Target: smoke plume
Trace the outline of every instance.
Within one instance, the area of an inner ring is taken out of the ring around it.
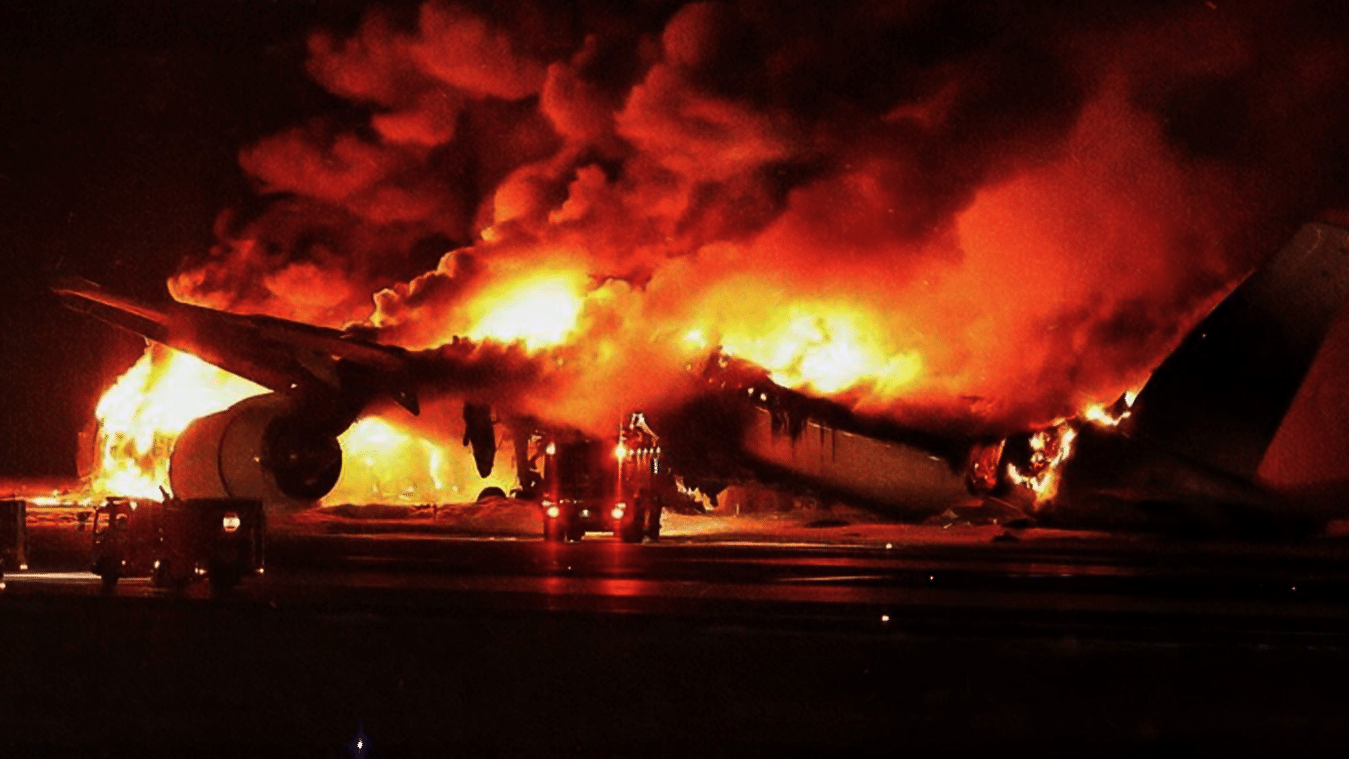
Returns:
[[[432,351],[457,337],[524,341],[548,368],[534,402],[586,428],[615,409],[657,402],[692,360],[716,346],[766,365],[780,381],[906,422],[992,429],[1045,421],[1138,385],[1186,329],[1301,221],[1349,207],[1349,19],[1339,3],[1111,3],[1027,8],[1021,3],[579,3],[549,10],[533,3],[461,4],[432,0],[411,14],[372,8],[352,35],[319,30],[309,39],[309,74],[363,115],[325,114],[242,149],[239,162],[265,199],[257,210],[223,217],[217,247],[172,278],[171,290],[180,300],[331,325],[364,320],[390,342]],[[501,303],[530,286],[560,304],[544,317],[562,332],[546,339],[488,329]],[[412,271],[430,249],[444,254],[433,271]]]

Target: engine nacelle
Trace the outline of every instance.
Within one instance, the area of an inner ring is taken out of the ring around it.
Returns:
[[[312,431],[312,427],[294,418],[291,401],[277,394],[266,394],[246,399],[225,410],[199,419],[190,424],[178,438],[170,458],[169,479],[176,498],[242,498],[262,500],[269,509],[300,508],[311,505],[334,487],[341,472],[341,447],[334,436]]]

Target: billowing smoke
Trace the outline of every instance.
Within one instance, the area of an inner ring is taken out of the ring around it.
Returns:
[[[219,246],[172,279],[179,300],[334,325],[367,320],[389,342],[430,350],[459,336],[524,340],[545,368],[534,402],[587,428],[612,411],[654,402],[694,358],[717,346],[764,364],[783,382],[908,422],[999,428],[1047,420],[1139,384],[1182,332],[1301,221],[1349,206],[1349,18],[1334,2],[1050,4],[929,2],[614,4],[583,2],[552,10],[530,2],[461,5],[432,0],[413,13],[372,9],[350,36],[319,30],[309,40],[309,74],[353,107],[243,147],[239,161],[265,198],[256,209],[222,217]],[[495,329],[501,304],[524,290],[558,335]],[[416,271],[429,252],[444,255],[432,272]]]

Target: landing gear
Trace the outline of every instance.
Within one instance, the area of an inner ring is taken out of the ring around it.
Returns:
[[[650,541],[655,541],[659,538],[663,508],[663,502],[659,499],[655,499],[645,511],[643,515],[645,518],[645,535]]]

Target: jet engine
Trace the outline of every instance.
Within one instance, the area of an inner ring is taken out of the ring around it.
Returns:
[[[342,456],[337,437],[296,416],[292,400],[274,393],[250,397],[225,410],[193,421],[180,435],[170,457],[169,479],[176,498],[236,498],[261,499],[269,509],[297,508],[310,505],[334,488],[341,471]]]

